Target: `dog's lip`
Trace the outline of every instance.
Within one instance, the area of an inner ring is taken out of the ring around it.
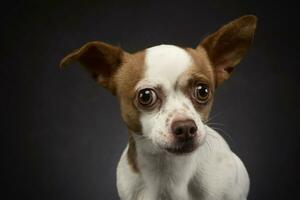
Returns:
[[[197,150],[198,145],[197,145],[193,143],[194,144],[185,144],[177,146],[171,147],[169,147],[165,148],[166,151],[173,154],[180,155],[187,154],[193,152],[196,148]]]

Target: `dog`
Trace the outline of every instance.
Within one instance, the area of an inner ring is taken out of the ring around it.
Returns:
[[[216,88],[220,86],[232,73],[236,65],[240,62],[253,40],[257,22],[256,16],[250,15],[245,15],[223,26],[217,31],[205,37],[196,48],[185,48],[174,45],[159,45],[134,53],[129,53],[118,47],[97,41],[88,43],[64,57],[59,65],[63,67],[74,61],[79,61],[97,83],[108,90],[119,99],[122,117],[129,131],[129,140],[118,164],[117,171],[117,187],[119,195],[122,200],[247,200],[249,188],[249,176],[243,163],[231,150],[223,138],[214,130],[207,125],[209,114],[211,109]]]

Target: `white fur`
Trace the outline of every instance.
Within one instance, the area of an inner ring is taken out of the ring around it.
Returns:
[[[145,76],[146,78],[161,81],[163,81],[166,86],[170,87],[174,86],[176,81],[177,81],[179,76],[193,64],[192,59],[188,53],[183,49],[173,45],[160,45],[147,49],[146,53],[145,62],[146,69]]]
[[[193,65],[193,60],[185,50],[175,46],[169,45],[162,45],[150,48],[146,51],[145,62],[145,73],[142,80],[138,83],[137,88],[158,87],[162,88],[165,98],[161,108],[150,112],[141,112],[142,136],[135,135],[137,155],[137,161],[140,172],[138,173],[133,172],[128,163],[127,156],[127,147],[124,151],[118,166],[117,173],[117,184],[119,194],[122,200],[194,200],[198,199],[205,200],[246,200],[249,186],[249,181],[247,172],[244,166],[240,160],[230,149],[226,143],[219,134],[205,125],[202,121],[201,116],[195,109],[191,100],[182,93],[176,84],[181,75]],[[179,115],[194,120],[198,128],[196,139],[200,146],[192,153],[180,156],[168,153],[164,149],[171,146],[173,141],[172,133],[170,135],[170,122]]]
[[[176,87],[177,81],[181,75],[193,65],[193,61],[189,54],[184,49],[171,45],[160,45],[147,49],[145,59],[145,69],[144,79],[138,83],[137,88],[142,87],[152,87],[154,88],[158,86],[163,90],[165,97],[164,101],[160,110],[152,112],[142,112],[140,119],[142,126],[143,137],[144,136],[150,139],[152,143],[144,145],[144,150],[153,153],[159,151],[163,148],[171,146],[172,138],[169,130],[171,125],[166,123],[168,117],[170,122],[179,115],[183,117],[191,119],[195,121],[201,134],[197,134],[199,143],[202,141],[205,135],[205,131],[203,131],[203,124],[200,117],[194,108],[191,101]]]
[[[214,200],[246,200],[249,188],[249,179],[248,174],[241,160],[233,153],[220,135],[216,132],[208,127],[206,127],[207,136],[204,144],[194,152],[187,156],[180,156],[172,155],[167,153],[154,155],[148,154],[142,151],[142,143],[137,142],[138,146],[138,161],[140,169],[140,173],[134,173],[128,164],[127,155],[127,147],[124,151],[117,169],[117,184],[119,194],[122,200]]]

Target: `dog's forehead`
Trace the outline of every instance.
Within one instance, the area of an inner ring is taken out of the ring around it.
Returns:
[[[164,82],[168,82],[169,84],[174,85],[181,74],[193,65],[193,60],[189,53],[184,49],[174,45],[159,45],[146,49],[145,56],[145,78],[149,80],[159,80]]]

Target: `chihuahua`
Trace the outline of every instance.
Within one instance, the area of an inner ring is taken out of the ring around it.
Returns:
[[[122,200],[246,200],[249,189],[249,179],[247,171],[242,162],[231,150],[223,138],[214,130],[207,125],[208,117],[211,109],[216,88],[229,78],[235,67],[241,60],[252,42],[256,27],[257,18],[252,15],[245,15],[223,26],[216,32],[207,36],[196,48],[185,48],[174,45],[159,45],[134,53],[129,53],[117,47],[98,41],[90,42],[69,54],[61,62],[61,67],[65,66],[74,61],[79,61],[84,68],[88,71],[94,80],[118,98],[120,105],[122,117],[129,131],[129,140],[118,164],[117,171],[117,187],[119,195]]]

